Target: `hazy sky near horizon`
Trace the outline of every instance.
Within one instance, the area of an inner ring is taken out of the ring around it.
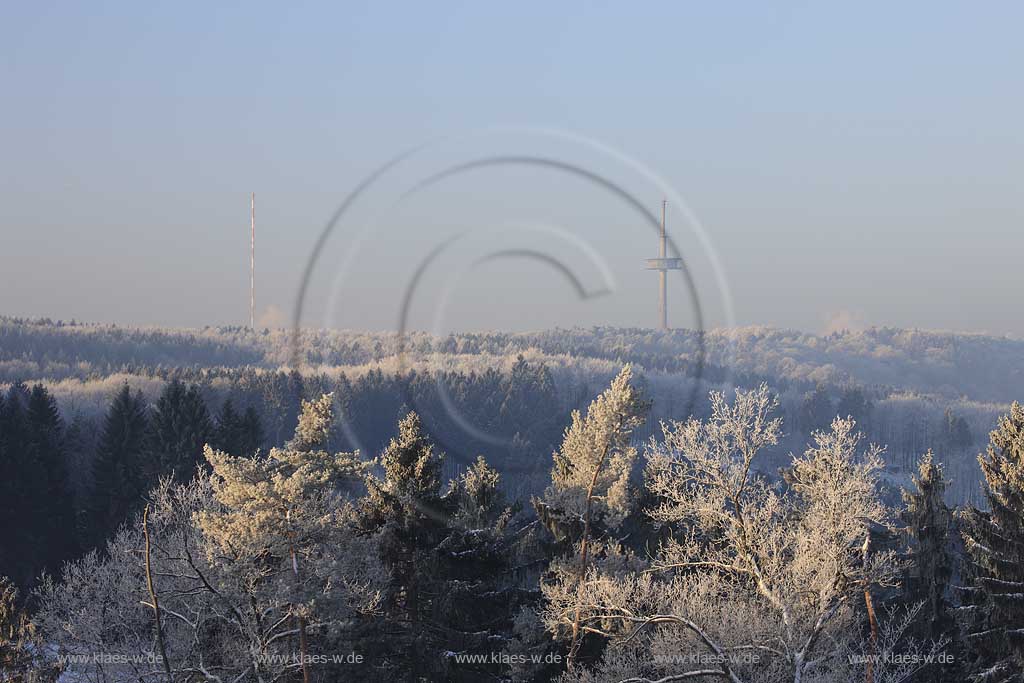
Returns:
[[[435,329],[516,329],[598,324],[654,326],[657,280],[642,260],[657,255],[656,235],[623,195],[656,213],[664,191],[643,172],[658,174],[700,222],[705,243],[674,201],[667,214],[678,252],[690,266],[705,326],[731,322],[807,329],[886,325],[1024,334],[1019,302],[1024,286],[1024,41],[1024,5],[1017,3],[513,3],[102,3],[7,3],[0,12],[0,81],[3,87],[0,187],[0,314],[165,325],[242,324],[248,322],[249,192],[257,193],[257,314],[263,324],[288,323],[317,237],[347,194],[390,158],[431,140],[455,135],[389,170],[343,219],[317,259],[304,306],[304,323],[376,329],[406,325]],[[466,162],[541,156],[579,169],[489,163],[420,187],[423,180]],[[670,279],[671,321],[690,327],[699,321],[682,278]],[[636,163],[566,137],[519,132],[464,135],[496,126],[551,129],[597,141]],[[605,177],[624,194],[592,181]]]

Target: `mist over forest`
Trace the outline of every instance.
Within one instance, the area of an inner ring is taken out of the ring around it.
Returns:
[[[521,333],[460,333],[441,338],[418,332],[407,334],[303,330],[297,340],[290,330],[216,326],[197,329],[151,328],[0,318],[0,383],[41,382],[53,394],[66,420],[92,422],[102,417],[115,393],[126,383],[154,403],[169,380],[195,383],[214,413],[230,396],[236,405],[255,408],[268,428],[264,448],[282,443],[303,399],[333,390],[345,406],[353,443],[336,444],[379,450],[393,434],[395,417],[403,410],[417,409],[428,428],[445,442],[453,463],[469,464],[481,452],[493,456],[497,467],[546,476],[547,460],[572,409],[584,407],[626,363],[633,363],[653,402],[651,416],[637,434],[649,439],[661,418],[681,419],[704,410],[703,399],[711,389],[750,388],[764,382],[778,393],[786,427],[775,457],[782,458],[837,415],[854,417],[869,439],[886,447],[887,473],[900,485],[919,455],[930,447],[953,474],[951,503],[971,501],[980,475],[974,457],[998,418],[1024,391],[1024,341],[987,335],[880,328],[823,335],[761,327],[705,332],[600,327]],[[455,402],[471,427],[496,434],[501,442],[519,441],[517,449],[482,441],[451,420],[441,400],[447,396]],[[487,400],[471,398],[469,384]],[[530,406],[511,407],[518,398]]]

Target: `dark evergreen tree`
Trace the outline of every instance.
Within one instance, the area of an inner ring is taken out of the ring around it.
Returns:
[[[873,410],[873,404],[860,387],[847,387],[840,395],[836,408],[836,414],[841,417],[852,417],[856,422],[859,430],[868,434],[870,427],[870,420]]]
[[[915,630],[919,638],[938,640],[948,636],[956,630],[948,594],[954,568],[950,537],[952,529],[952,512],[945,502],[945,493],[948,485],[941,464],[936,463],[932,452],[928,451],[919,462],[917,476],[913,479],[915,490],[903,491],[905,532],[908,538],[908,565],[903,587],[903,601],[911,606],[923,602]],[[948,664],[930,667],[916,676],[923,682],[937,682],[948,679],[953,671]],[[949,652],[958,650],[954,642],[945,648]]]
[[[247,455],[252,455],[259,451],[263,444],[265,438],[261,420],[258,413],[254,407],[250,405],[246,409],[241,420],[241,432],[239,440],[240,453]]]
[[[499,475],[480,458],[441,495],[441,470],[443,459],[424,431],[418,415],[410,412],[400,421],[399,432],[379,458],[384,478],[370,477],[366,481],[368,494],[362,501],[363,523],[368,530],[383,531],[383,560],[392,573],[392,587],[387,599],[385,614],[392,636],[377,643],[384,648],[378,658],[393,662],[393,675],[404,680],[478,681],[497,674],[502,667],[492,663],[460,664],[444,653],[461,652],[491,653],[500,650],[520,608],[538,595],[535,585],[525,589],[508,581],[514,535],[509,530],[516,509],[507,506],[498,488]],[[415,657],[402,656],[404,652],[417,652]]]
[[[35,495],[39,493],[40,474],[30,461],[28,445],[29,435],[27,412],[29,392],[24,383],[16,382],[9,388],[0,407],[0,486],[4,495],[0,499],[0,511],[6,527],[0,537],[0,574],[10,577],[17,586],[29,586],[39,563],[37,555],[39,548],[35,538],[31,515]]]
[[[93,489],[94,464],[93,460],[97,451],[98,427],[95,421],[76,414],[70,421],[65,431],[64,450],[67,457],[68,480],[74,514],[74,532],[77,539],[79,550],[84,549],[90,539],[92,523],[90,512],[91,496]]]
[[[187,386],[176,379],[166,385],[157,402],[150,423],[150,449],[157,476],[170,475],[177,481],[186,481],[194,475],[197,465],[203,461],[203,448],[212,436],[213,427],[206,404],[195,385]],[[154,484],[157,477],[151,477]]]
[[[17,464],[16,445],[13,438],[12,422],[16,419],[14,410],[4,394],[0,393],[0,519],[7,520],[8,530],[0,535],[0,576],[11,576],[17,582],[17,568],[15,562],[17,555],[17,545],[13,528],[20,522],[20,511],[17,493]]]
[[[132,393],[126,383],[113,400],[105,419],[94,463],[93,488],[90,507],[94,541],[100,545],[138,508],[151,482],[147,478],[148,467],[145,458],[148,424],[147,409],[140,392]]]
[[[949,409],[947,408],[944,414],[941,432],[943,440],[953,452],[960,453],[970,446],[973,439],[969,426],[964,418],[956,415]]]
[[[37,384],[30,391],[26,413],[26,470],[21,473],[23,481],[31,491],[28,501],[27,520],[37,551],[33,554],[37,560],[36,573],[40,568],[55,573],[61,564],[75,555],[77,550],[73,501],[68,484],[67,471],[67,457],[64,441],[64,425],[55,401],[50,393],[41,385]]]
[[[965,593],[966,646],[970,653],[969,666],[972,681],[991,683],[1024,682],[1024,407],[1015,402],[1009,414],[1000,418],[997,429],[991,432],[989,446],[979,460],[985,478],[984,492],[990,509],[984,511],[971,507],[964,512],[962,531],[973,584]]]
[[[369,476],[366,481],[367,495],[362,502],[362,523],[368,530],[383,531],[382,560],[392,573],[392,588],[386,599],[385,616],[394,623],[403,625],[402,632],[387,645],[380,657],[403,662],[395,672],[417,681],[427,673],[425,658],[406,658],[399,656],[403,650],[425,652],[429,641],[428,626],[424,618],[429,611],[421,592],[425,578],[430,550],[439,542],[443,527],[440,493],[442,459],[423,431],[419,416],[411,411],[399,422],[399,434],[392,439],[378,460],[383,470],[383,478]]]
[[[236,411],[232,397],[227,397],[216,417],[211,443],[216,449],[238,456],[249,455],[243,451],[241,446],[242,436],[242,415]]]
[[[424,524],[427,520],[438,519],[441,481],[440,474],[443,456],[435,451],[434,446],[423,430],[421,420],[415,412],[409,412],[399,423],[398,435],[392,439],[378,459],[383,470],[383,479],[372,477],[367,480],[368,493],[366,511],[367,519],[378,525],[393,523],[408,529]]]
[[[806,394],[801,405],[800,414],[800,427],[807,435],[816,430],[827,429],[837,414],[827,390],[819,384],[814,391]]]

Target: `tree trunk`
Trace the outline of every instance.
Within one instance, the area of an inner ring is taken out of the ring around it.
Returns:
[[[589,547],[588,543],[591,525],[593,492],[600,472],[608,453],[608,447],[606,446],[597,465],[587,490],[584,520],[584,528],[581,543],[581,557],[578,587],[584,583],[587,568]],[[572,626],[572,634],[570,647],[566,661],[567,669],[571,669],[582,641],[580,633],[581,610],[578,601]]]
[[[309,665],[308,656],[308,645],[306,631],[306,623],[304,617],[298,615],[297,620],[297,626],[299,634],[299,642],[303,683],[310,683]],[[294,544],[294,535],[289,527],[289,548],[292,564],[293,574],[295,581],[295,589],[297,594],[299,588],[299,573],[297,560],[297,556]],[[290,512],[286,516],[290,528]]]
[[[169,683],[173,683],[173,678],[168,660],[163,636],[160,609],[151,569],[151,546],[148,525],[148,516],[150,508],[148,503],[144,509],[143,520],[143,527],[145,543],[145,569],[147,585],[153,605],[157,641],[164,669]]]
[[[865,603],[870,626],[870,632],[869,649],[866,668],[866,683],[874,683],[874,664],[872,658],[875,654],[877,649],[877,643],[878,627],[872,598],[869,586],[866,585],[864,591]],[[869,531],[863,547],[863,562],[866,571],[868,564],[868,556],[870,545],[870,531]]]

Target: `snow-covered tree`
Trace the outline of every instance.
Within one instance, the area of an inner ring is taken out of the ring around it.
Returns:
[[[613,380],[608,388],[593,401],[584,414],[577,410],[572,413],[570,425],[565,431],[561,447],[554,453],[550,484],[542,500],[550,511],[567,519],[615,526],[629,513],[632,504],[629,477],[638,451],[632,444],[632,432],[644,423],[649,406],[634,385],[632,366],[626,365]]]
[[[551,629],[557,634],[563,624],[568,626],[570,666],[579,651],[584,633],[581,620],[586,595],[584,586],[590,563],[598,550],[591,547],[594,528],[614,528],[622,522],[632,507],[630,476],[637,453],[632,443],[632,432],[643,424],[649,406],[633,383],[632,366],[626,365],[603,393],[592,402],[584,415],[579,411],[573,411],[571,425],[566,429],[561,448],[553,454],[554,463],[551,474],[551,484],[545,492],[543,501],[534,503],[539,515],[557,536],[562,535],[574,543],[574,556],[567,561],[565,557],[553,569],[556,578],[545,587],[549,604],[558,606],[548,612],[552,617]],[[567,599],[568,594],[575,594],[575,599]]]
[[[418,415],[409,412],[398,424],[398,434],[379,457],[384,477],[369,475],[366,480],[368,495],[360,502],[364,528],[381,534],[381,560],[390,569],[391,582],[384,607],[388,634],[378,634],[374,655],[388,675],[409,680],[474,681],[501,673],[508,667],[487,661],[491,652],[499,651],[521,605],[535,598],[536,591],[522,590],[508,578],[517,535],[510,529],[516,511],[504,500],[498,473],[481,457],[441,494],[441,465],[443,458],[423,428]],[[481,657],[483,661],[458,661],[455,655]]]
[[[326,449],[333,420],[332,395],[325,395],[314,401],[304,401],[294,437],[285,447],[272,449],[266,457],[248,458],[232,456],[206,447],[205,455],[213,471],[211,480],[214,498],[221,504],[221,509],[199,512],[197,519],[201,529],[246,577],[274,579],[283,558],[290,564],[292,585],[280,594],[290,596],[286,612],[295,619],[305,682],[309,683],[307,626],[327,627],[332,617],[324,612],[323,597],[332,585],[345,585],[347,577],[336,575],[336,559],[327,547],[339,525],[354,524],[351,509],[336,504],[337,488],[361,477],[366,465],[353,453],[329,453]]]
[[[152,543],[152,576],[160,610],[152,602],[144,566],[144,538],[138,519],[121,528],[102,554],[95,552],[66,566],[58,582],[50,580],[37,592],[38,620],[44,639],[59,654],[86,657],[71,666],[78,681],[133,681],[165,678],[154,635],[154,611],[160,614],[168,663],[175,680],[217,681],[248,680],[265,683],[292,678],[308,657],[330,648],[376,612],[387,576],[378,559],[378,536],[357,530],[354,506],[336,490],[338,481],[363,473],[355,454],[329,454],[314,434],[330,420],[330,398],[305,403],[302,424],[293,443],[255,460],[206,449],[213,474],[179,486],[166,480],[150,493],[149,533]],[[98,653],[124,658],[117,666],[93,657]],[[296,644],[304,630],[315,642]]]
[[[903,492],[905,529],[910,542],[908,581],[904,587],[911,603],[924,601],[922,613],[926,631],[935,638],[949,631],[953,625],[949,602],[946,595],[953,572],[953,561],[950,545],[952,513],[944,501],[948,483],[941,464],[935,462],[932,452],[928,451],[919,462],[917,475],[913,480],[915,490]]]
[[[611,637],[614,642],[595,669],[570,668],[565,681],[678,680],[707,677],[731,681],[845,681],[862,674],[863,664],[852,662],[848,654],[866,646],[862,638],[864,594],[874,587],[891,584],[897,572],[892,552],[865,552],[874,527],[888,525],[889,511],[877,500],[876,481],[881,464],[878,447],[862,448],[852,420],[836,419],[829,431],[818,432],[803,455],[794,456],[784,484],[774,483],[756,469],[760,452],[777,442],[782,423],[771,415],[777,402],[764,385],[752,391],[738,391],[731,405],[722,394],[712,393],[712,417],[665,424],[663,441],[651,443],[646,453],[645,484],[660,501],[648,513],[671,534],[645,568],[622,573],[595,567],[587,575],[584,590],[587,600],[582,621],[585,629]],[[885,633],[903,633],[899,624],[881,624],[870,643],[880,655]],[[874,681],[897,680],[881,665],[874,670]],[[642,562],[626,555],[622,562]]]
[[[974,577],[973,589],[965,591],[966,606],[961,609],[966,628],[966,644],[972,655],[972,680],[981,683],[1004,683],[1024,680],[1024,406],[1014,402],[1008,415],[1002,417],[997,428],[991,432],[988,448],[978,459],[985,477],[984,490],[989,509],[984,511],[972,507],[964,510],[962,532],[969,561],[968,573]]]

